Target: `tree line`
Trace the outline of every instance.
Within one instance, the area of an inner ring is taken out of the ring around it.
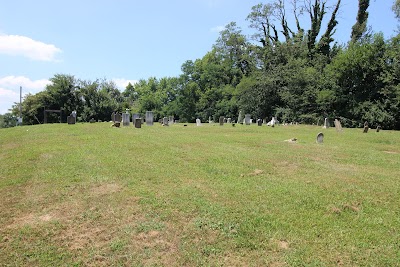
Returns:
[[[129,85],[121,93],[113,81],[101,80],[89,81],[76,79],[73,75],[56,74],[42,92],[24,97],[22,107],[24,124],[35,124],[43,122],[44,109],[62,109],[65,115],[77,110],[78,121],[109,120],[112,112],[129,110],[133,113],[154,112],[156,118],[173,115],[181,121],[194,122],[197,117],[206,121],[210,117],[215,120],[221,116],[237,119],[239,112],[251,114],[253,118],[265,118],[276,117],[282,122],[316,123],[326,117],[340,119],[344,127],[357,127],[366,120],[372,126],[380,125],[387,129],[400,129],[400,34],[396,33],[394,37],[386,40],[382,33],[374,33],[367,27],[369,0],[359,0],[358,10],[348,43],[344,45],[336,43],[334,36],[338,23],[337,16],[342,6],[341,0],[290,0],[275,0],[253,6],[247,20],[254,35],[246,36],[235,22],[229,23],[221,32],[212,49],[201,58],[184,62],[181,67],[182,72],[178,77],[148,78]],[[16,104],[12,112],[3,116],[2,124],[19,113]],[[400,0],[395,0],[393,10],[398,19],[400,16]],[[60,119],[57,114],[49,114],[49,121],[55,122]],[[294,27],[288,24],[289,17],[294,23]],[[305,29],[301,23],[305,21],[309,28]]]

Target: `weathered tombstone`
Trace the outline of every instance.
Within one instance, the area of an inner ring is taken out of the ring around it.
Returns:
[[[367,133],[369,129],[368,123],[369,122],[365,121],[364,126],[363,133]]]
[[[196,125],[198,126],[202,126],[201,121],[200,119],[196,119]]]
[[[169,124],[174,124],[174,117],[173,116],[169,116]]]
[[[140,118],[136,118],[134,122],[135,128],[141,128],[142,123],[142,119]]]
[[[219,122],[220,126],[223,126],[224,124],[224,117],[222,116],[219,117]]]
[[[326,128],[324,129],[329,128],[329,122],[328,118],[325,118],[323,129],[324,128]]]
[[[153,126],[153,122],[154,118],[153,113],[152,111],[146,111],[146,125],[149,126]]]
[[[76,118],[72,116],[67,116],[67,123],[70,124],[75,124],[76,122]]]
[[[122,117],[120,113],[116,113],[114,117],[115,121],[114,119],[114,122],[121,122],[122,121]]]
[[[168,117],[164,117],[163,120],[162,125],[165,126],[169,126],[168,121],[169,123]]]
[[[239,111],[239,115],[237,123],[238,122],[239,123],[243,123],[243,116],[242,111]]]
[[[262,119],[258,119],[257,122],[258,126],[262,126],[263,122]]]
[[[317,136],[316,142],[320,144],[323,143],[324,135],[321,131]]]
[[[136,119],[139,118],[140,118],[140,114],[135,113],[135,114],[132,115],[132,122],[135,123]]]
[[[129,126],[130,124],[130,114],[128,113],[124,113],[123,112],[122,117],[123,126]]]
[[[227,123],[232,123],[232,122],[231,118],[228,118],[227,121]]]
[[[379,124],[376,129],[376,132],[379,132],[381,130],[381,126]]]
[[[211,125],[212,121],[212,120],[210,115],[208,120]]]
[[[251,124],[251,120],[250,122],[251,118],[251,115],[249,114],[245,114],[245,123],[246,125],[250,125]]]
[[[336,119],[335,118],[334,123],[335,127],[338,132],[341,132],[342,131],[342,127],[340,121]]]

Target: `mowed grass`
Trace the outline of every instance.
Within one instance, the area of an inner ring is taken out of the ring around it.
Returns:
[[[154,126],[111,128],[109,123],[71,125],[59,124],[28,126],[0,130],[0,266],[289,266],[400,266],[400,132],[388,131],[362,133],[362,129],[346,129],[340,134],[333,128],[325,129],[315,126],[278,126],[274,128],[238,125],[234,127],[204,124],[200,127],[179,124],[168,127]],[[323,145],[315,142],[318,132],[323,132],[325,137]],[[294,137],[298,139],[295,144],[283,141]]]

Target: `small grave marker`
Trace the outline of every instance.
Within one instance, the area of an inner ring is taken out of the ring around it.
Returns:
[[[222,116],[220,116],[219,121],[220,126],[223,126],[224,124],[224,117]]]
[[[142,122],[141,118],[136,118],[134,124],[136,129],[137,128],[141,128]]]
[[[324,135],[321,131],[320,133],[318,133],[317,137],[316,142],[320,144],[323,143]]]
[[[245,114],[245,123],[246,125],[250,125],[251,123],[251,115],[249,114]]]
[[[369,128],[368,123],[369,122],[365,121],[364,126],[363,133],[368,133]]]
[[[342,128],[341,123],[339,120],[335,119],[334,122],[335,127],[338,132],[342,132]]]

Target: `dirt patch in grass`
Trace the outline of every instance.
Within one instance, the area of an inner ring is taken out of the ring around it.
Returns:
[[[95,196],[101,196],[110,194],[118,192],[122,190],[122,188],[120,185],[113,183],[109,184],[103,184],[96,186],[91,189],[91,194]]]
[[[399,154],[400,152],[394,151],[383,151],[384,153],[391,154]]]

